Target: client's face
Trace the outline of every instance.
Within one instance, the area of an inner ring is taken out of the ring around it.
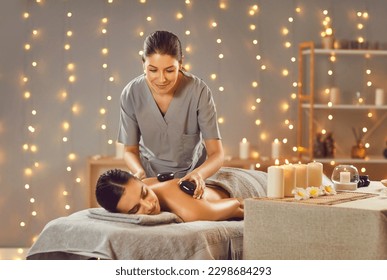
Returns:
[[[125,186],[124,192],[119,201],[117,205],[117,210],[121,213],[136,214],[140,214],[155,215],[160,213],[160,206],[159,201],[155,193],[145,184],[141,181],[137,179],[131,179]]]

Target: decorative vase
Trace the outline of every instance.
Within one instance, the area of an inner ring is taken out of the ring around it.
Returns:
[[[326,37],[322,37],[322,47],[325,49],[333,49],[334,45],[334,37],[332,36],[324,36]]]
[[[326,148],[323,139],[323,134],[321,133],[317,133],[316,138],[314,144],[313,150],[313,154],[314,158],[322,158],[326,157]]]
[[[360,140],[356,145],[352,147],[351,152],[351,158],[365,159],[364,158],[366,157],[366,149],[364,145]]]
[[[326,151],[326,157],[334,158],[336,150],[335,146],[335,142],[333,136],[334,135],[330,132],[328,132],[324,142]]]

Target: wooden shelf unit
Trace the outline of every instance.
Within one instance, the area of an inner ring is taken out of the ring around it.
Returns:
[[[350,104],[330,104],[332,103],[322,104],[316,103],[315,88],[315,84],[316,72],[315,68],[316,64],[316,55],[342,55],[363,56],[366,58],[373,56],[387,56],[387,50],[370,50],[324,49],[316,49],[313,42],[304,42],[299,44],[298,59],[298,110],[297,133],[298,156],[300,160],[305,161],[315,160],[324,163],[324,171],[330,172],[333,168],[335,164],[353,164],[359,168],[365,165],[370,166],[367,171],[377,177],[383,176],[387,177],[387,159],[380,156],[375,156],[371,155],[363,159],[353,159],[349,157],[327,158],[322,158],[314,159],[314,136],[316,131],[315,126],[315,120],[316,110],[375,110],[382,111],[383,114],[369,131],[370,131],[382,126],[387,118],[387,105],[378,106],[369,104],[356,105]],[[304,121],[304,114],[308,114],[308,119]],[[310,79],[305,83],[307,74]],[[305,57],[310,58],[307,64]],[[305,140],[305,131],[307,135]],[[307,125],[304,124],[306,121]]]

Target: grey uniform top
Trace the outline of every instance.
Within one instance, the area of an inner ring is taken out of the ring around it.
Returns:
[[[167,111],[163,117],[156,103],[146,82],[144,74],[131,81],[124,89],[121,95],[121,104],[118,142],[128,145],[139,145],[141,162],[148,177],[155,176],[162,172],[175,172],[177,177],[182,177],[205,161],[207,155],[202,139],[221,139],[217,121],[216,110],[211,91],[203,81],[190,73],[183,72],[182,78]]]

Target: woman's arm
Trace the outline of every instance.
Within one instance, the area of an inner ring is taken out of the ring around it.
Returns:
[[[205,187],[205,183],[204,180],[216,173],[223,165],[224,157],[224,153],[222,144],[221,140],[217,139],[209,139],[205,140],[205,144],[208,157],[204,163],[185,176],[179,181],[187,180],[195,182],[197,187],[195,191],[194,198],[201,198]]]
[[[200,166],[194,170],[192,171],[199,173],[203,179],[206,179],[214,174],[222,167],[224,160],[224,153],[222,144],[221,140],[217,139],[209,139],[204,141],[205,143],[207,154],[208,156],[205,162]]]
[[[146,175],[143,167],[140,160],[139,153],[139,147],[138,145],[132,146],[127,146],[126,144],[124,152],[124,160],[130,171],[134,176],[141,180],[147,177],[146,176]]]

